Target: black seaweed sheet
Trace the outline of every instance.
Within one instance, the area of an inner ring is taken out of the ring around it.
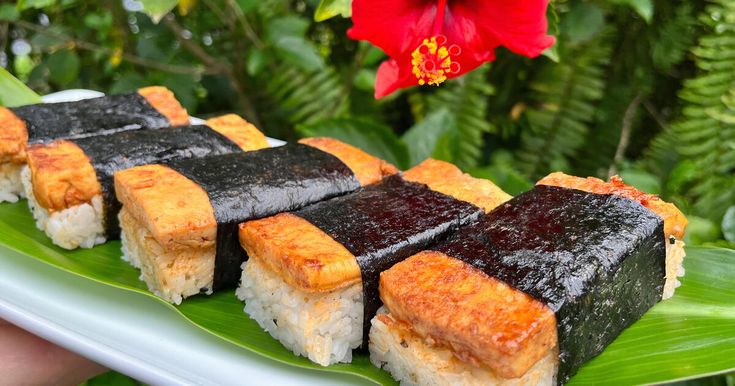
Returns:
[[[115,196],[114,187],[114,173],[135,166],[158,163],[181,158],[200,158],[206,156],[241,152],[240,147],[223,135],[203,125],[183,126],[154,130],[129,131],[110,135],[71,140],[82,149],[91,161],[102,189],[105,218],[105,231],[108,239],[118,239],[120,231],[117,215],[121,207]]]
[[[493,211],[478,222],[461,230],[435,249],[472,265],[486,273],[544,302],[556,313],[560,354],[558,381],[562,385],[585,363],[604,349],[627,327],[637,320],[661,298],[665,277],[665,249],[662,219],[635,201],[613,195],[594,194],[571,189],[548,186],[537,186],[532,190],[520,195]]]
[[[11,109],[13,113],[25,122],[28,132],[28,140],[29,144],[49,142],[58,139],[74,139],[139,129],[156,129],[170,126],[169,120],[149,104],[145,98],[136,92],[127,94],[113,95],[79,101],[28,105]]]
[[[183,160],[171,162],[167,165],[200,185],[207,193],[214,209],[217,226],[217,232],[214,283],[215,290],[237,285],[240,274],[240,265],[247,258],[238,240],[238,223],[293,210],[329,198],[356,190],[361,186],[350,168],[333,155],[309,146],[298,144],[288,144],[284,146],[245,153],[209,157],[204,160]]]
[[[294,213],[322,230],[344,246],[356,257],[362,275],[364,307],[363,336],[363,348],[367,348],[370,321],[381,305],[378,290],[380,273],[401,261],[439,241],[461,226],[477,220],[484,212],[479,207],[432,190],[424,185],[405,181],[401,176],[391,176],[378,183],[364,188],[354,193],[307,207]]]

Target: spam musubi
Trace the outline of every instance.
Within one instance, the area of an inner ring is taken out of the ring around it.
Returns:
[[[150,129],[189,124],[189,115],[176,99],[172,92],[164,87],[156,86],[138,89],[135,93],[105,96],[73,102],[38,104],[12,108],[0,108],[0,202],[7,201],[15,202],[24,193],[20,176],[22,167],[26,162],[26,150],[29,145],[40,143],[46,143],[59,139],[75,139],[140,129]]]
[[[430,246],[461,226],[471,222],[511,197],[487,180],[473,178],[449,163],[430,159],[399,175],[389,177],[354,193],[309,206],[300,210],[240,224],[240,242],[250,259],[243,264],[241,284],[237,291],[238,298],[245,301],[245,311],[267,331],[293,352],[322,365],[351,361],[353,349],[367,346],[366,337],[371,317],[380,305],[377,290],[378,274],[396,262]]]
[[[405,385],[463,384],[544,385],[563,384],[585,363],[600,352],[657,302],[672,295],[684,253],[681,239],[687,221],[676,207],[626,185],[617,177],[610,184],[597,179],[586,179],[555,173],[544,179],[532,190],[518,196],[497,208],[476,223],[461,229],[444,242],[404,260],[380,275],[380,294],[385,306],[373,320],[370,335],[371,361]]]
[[[142,271],[141,277],[152,291],[165,300],[178,304],[186,297],[236,285],[240,275],[240,265],[246,257],[237,240],[237,225],[241,222],[299,208],[326,199],[353,191],[397,172],[395,167],[350,145],[329,138],[308,138],[296,143],[254,152],[210,157],[199,160],[185,160],[132,168],[115,174],[115,191],[123,207],[120,213],[124,257]]]
[[[180,126],[155,130],[128,131],[104,136],[66,140],[58,140],[48,144],[32,144],[27,150],[28,165],[23,169],[22,178],[28,202],[39,229],[43,230],[55,244],[67,249],[80,247],[89,248],[120,236],[117,216],[120,206],[115,197],[113,175],[117,171],[136,166],[185,158],[200,158],[206,156],[256,150],[268,147],[267,139],[258,129],[237,115],[231,114],[207,120],[204,125]]]

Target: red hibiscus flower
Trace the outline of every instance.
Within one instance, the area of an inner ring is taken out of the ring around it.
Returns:
[[[495,59],[494,50],[501,45],[518,54],[534,57],[554,44],[555,38],[546,34],[547,28],[546,11],[549,0],[352,0],[352,16],[354,25],[347,33],[351,39],[366,40],[382,49],[390,58],[379,66],[375,87],[375,97],[380,98],[390,94],[398,89],[418,85],[436,85],[470,71],[482,64]]]

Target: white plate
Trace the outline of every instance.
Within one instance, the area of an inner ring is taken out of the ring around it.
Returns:
[[[255,384],[288,385],[325,385],[370,384],[359,377],[301,369],[264,358],[207,333],[193,325],[184,318],[155,300],[140,294],[114,288],[71,274],[4,248],[0,246],[0,317],[52,342],[141,381],[156,385],[232,385]],[[75,100],[102,95],[91,90],[68,90],[43,97],[48,102]],[[271,145],[281,145],[283,141],[273,140]]]

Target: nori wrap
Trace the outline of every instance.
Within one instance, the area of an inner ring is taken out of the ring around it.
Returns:
[[[166,163],[166,165],[200,185],[208,194],[217,223],[217,233],[214,278],[214,290],[236,285],[240,275],[240,266],[246,257],[238,239],[238,223],[297,209],[313,203],[358,189],[360,185],[351,169],[335,156],[307,145],[297,144],[288,144],[284,146],[245,153],[207,158],[205,163],[198,160],[182,160]]]
[[[28,133],[28,144],[49,142],[58,139],[74,139],[140,129],[156,129],[171,126],[169,120],[157,110],[139,93],[134,93],[106,96],[72,102],[37,104],[9,109],[17,116],[25,122]]]
[[[342,245],[355,256],[362,276],[364,310],[363,331],[363,349],[367,348],[370,321],[382,303],[379,296],[379,274],[402,260],[442,240],[446,235],[462,226],[475,221],[484,213],[482,209],[472,204],[432,190],[424,185],[406,181],[398,175],[387,177],[381,182],[364,188],[355,193],[316,204],[293,213],[319,228]]]
[[[477,223],[462,229],[434,250],[459,259],[545,303],[556,313],[560,359],[558,382],[563,385],[587,361],[598,354],[626,328],[660,300],[665,278],[665,248],[661,218],[635,201],[615,195],[604,195],[557,187],[539,185],[494,210]]]
[[[108,239],[119,238],[120,232],[117,215],[121,207],[115,196],[114,187],[114,173],[131,167],[183,158],[200,158],[206,156],[242,152],[241,148],[225,136],[205,125],[182,126],[150,131],[130,131],[108,136],[86,138],[71,140],[81,148],[90,160],[102,189],[105,218],[105,228]]]

